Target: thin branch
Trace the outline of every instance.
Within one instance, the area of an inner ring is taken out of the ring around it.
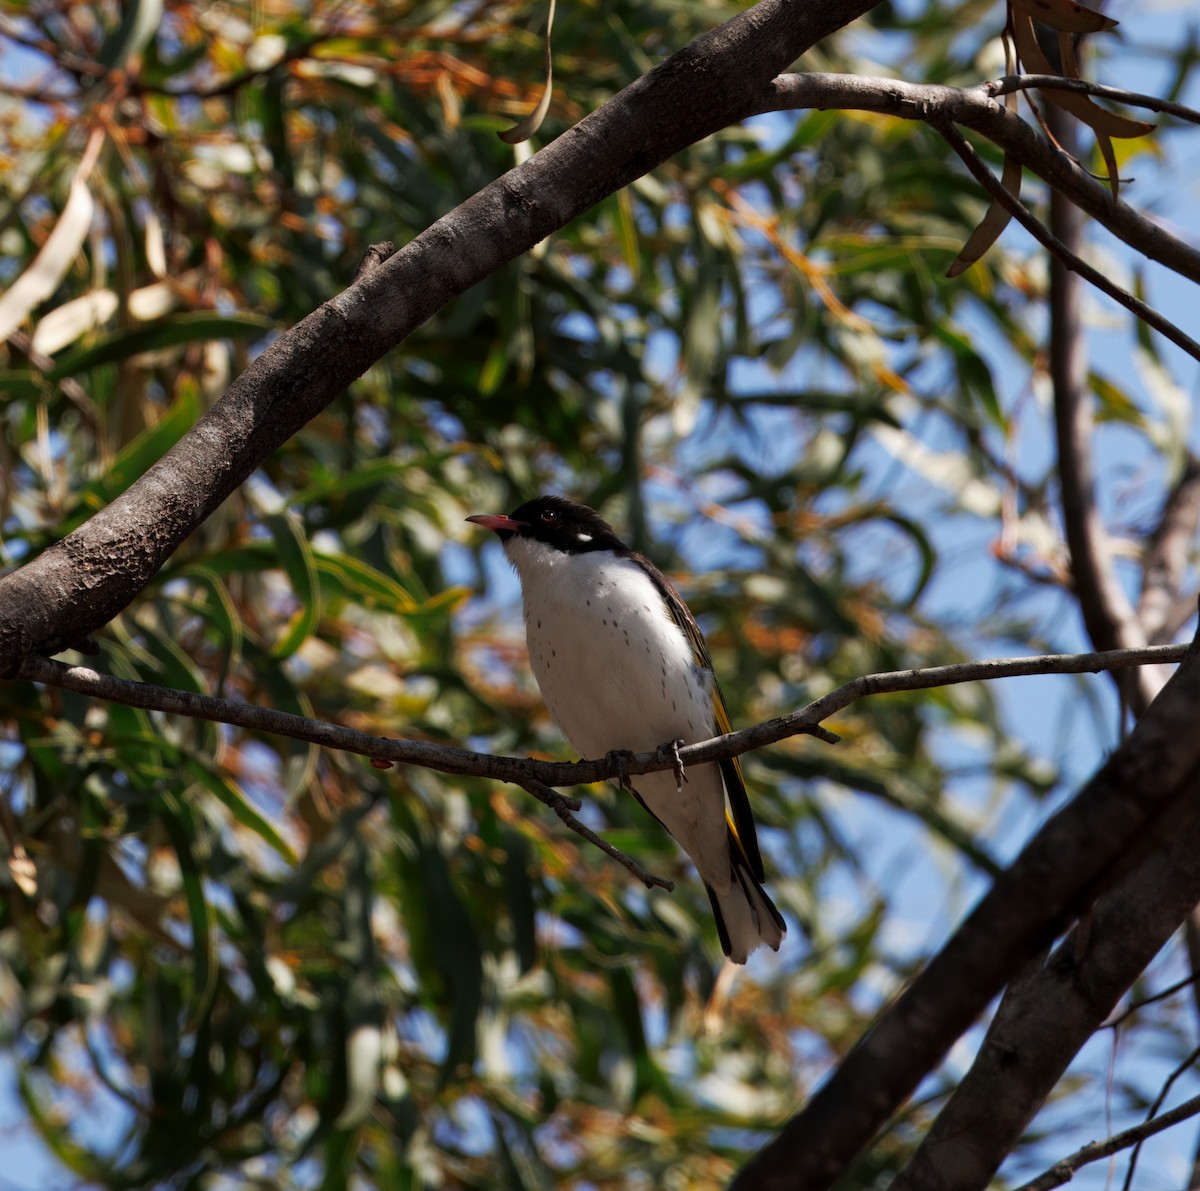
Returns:
[[[587,827],[571,813],[571,804],[574,803],[574,809],[579,809],[578,802],[564,797],[551,788],[530,778],[522,785],[525,789],[554,810],[565,825],[625,867],[642,881],[648,888],[657,886],[669,892],[674,890],[674,882],[650,873],[637,862]]]
[[[860,110],[938,125],[951,122],[982,134],[1055,189],[1067,195],[1089,215],[1138,252],[1200,285],[1200,249],[1174,236],[1123,201],[1114,201],[1108,188],[1053,146],[1039,132],[995,99],[995,81],[964,89],[935,84],[912,84],[901,80],[814,72],[806,74],[784,74],[774,79],[742,115],[799,108]]]
[[[1200,1096],[1196,1096],[1155,1119],[1133,1127],[1103,1141],[1090,1143],[1062,1160],[1034,1179],[1019,1187],[1016,1191],[1047,1191],[1070,1182],[1081,1167],[1117,1153],[1200,1113]]]
[[[1194,970],[1189,976],[1174,983],[1156,993],[1131,1003],[1117,1015],[1111,1016],[1101,1023],[1100,1029],[1115,1029],[1142,1009],[1170,998],[1183,989],[1195,985],[1200,978],[1200,972]]]
[[[1200,344],[1148,305],[1115,283],[1108,277],[1081,259],[1056,237],[1017,199],[996,180],[984,161],[953,124],[930,121],[959,156],[977,181],[1045,248],[1068,267],[1200,362]]]
[[[526,787],[528,781],[556,787],[591,783],[675,768],[673,741],[652,752],[571,763],[497,756],[432,742],[377,737],[345,727],[247,703],[119,678],[33,655],[23,662],[16,677],[131,706],[219,722],[350,752],[386,762],[415,765],[447,773],[490,778]],[[1134,666],[1181,661],[1190,647],[1181,643],[1133,650],[991,659],[918,669],[870,674],[854,679],[796,711],[746,729],[680,748],[677,756],[687,766],[730,758],[803,733],[834,744],[839,738],[821,727],[821,722],[864,697],[1009,677],[1098,672]]]
[[[1050,258],[1048,357],[1052,385],[1058,485],[1071,582],[1091,645],[1098,650],[1146,646],[1148,638],[1120,581],[1113,560],[1108,530],[1097,506],[1093,463],[1094,403],[1090,390],[1086,339],[1083,324],[1081,275],[1078,264],[1084,243],[1084,214],[1067,196],[1053,189],[1049,197],[1049,234],[1063,247]],[[1112,675],[1122,700],[1137,715],[1142,713],[1157,689],[1152,675],[1142,671]],[[1047,105],[1047,131],[1064,154],[1078,158],[1078,137],[1075,118],[1055,105]]]
[[[1197,1047],[1173,1070],[1165,1081],[1158,1095],[1147,1113],[1147,1123],[1155,1119],[1159,1109],[1165,1100],[1175,1082],[1200,1059],[1200,1047]],[[1130,1191],[1138,1160],[1145,1138],[1139,1138],[1133,1149],[1123,1185],[1123,1191]]]
[[[788,716],[678,750],[668,741],[651,753],[615,756],[572,764],[490,755],[432,742],[381,738],[337,725],[255,705],[120,678],[36,656],[25,659],[17,677],[128,705],[217,722],[360,754],[379,762],[413,764],[442,772],[491,778],[518,785],[547,805],[571,829],[627,868],[649,887],[674,888],[672,881],[656,876],[602,838],[574,816],[582,803],[558,793],[553,787],[619,778],[728,758],[803,733],[834,743],[838,738],[820,727],[818,721],[869,695],[927,688],[968,681],[1035,674],[1087,672],[1181,659],[1189,647],[1176,645],[1119,653],[1000,659],[862,676]]]
[[[1033,89],[1066,90],[1123,103],[1176,117],[1187,122],[1200,124],[1200,111],[1177,102],[1146,94],[1126,90],[1085,80],[1052,75],[1012,75],[983,85],[987,93],[996,96]]]

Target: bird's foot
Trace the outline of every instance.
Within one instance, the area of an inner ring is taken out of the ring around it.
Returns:
[[[614,776],[621,788],[632,790],[632,782],[626,771],[629,764],[635,755],[630,749],[615,749],[607,751],[605,759],[614,769]]]

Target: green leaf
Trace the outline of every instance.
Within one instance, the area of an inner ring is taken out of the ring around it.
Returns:
[[[983,411],[994,425],[1003,429],[1006,425],[1006,419],[1000,405],[989,366],[974,347],[966,334],[946,323],[938,323],[930,328],[931,334],[951,350],[958,376],[964,390],[975,397]]]
[[[219,968],[216,946],[215,915],[206,898],[203,885],[204,867],[197,854],[200,827],[194,811],[187,802],[174,794],[164,794],[160,801],[160,816],[179,862],[181,877],[191,925],[192,939],[192,995],[185,1028],[193,1031],[208,1014],[217,987]]]
[[[108,466],[100,479],[82,488],[81,493],[85,500],[89,497],[105,504],[125,490],[140,477],[195,425],[200,411],[198,395],[194,387],[188,387],[155,423],[139,434],[117,453]]]
[[[346,554],[331,555],[322,553],[316,556],[316,564],[322,575],[332,578],[347,592],[360,598],[369,606],[376,606],[398,613],[415,613],[420,607],[415,599],[399,582],[366,563]]]
[[[141,353],[196,342],[235,338],[259,338],[273,328],[272,320],[253,314],[220,315],[207,312],[185,312],[157,322],[108,334],[92,345],[71,351],[56,363],[47,379],[55,381],[104,364],[119,362]]]
[[[299,519],[293,515],[275,514],[264,518],[264,523],[270,532],[276,549],[276,560],[288,575],[298,606],[283,637],[271,647],[271,656],[282,659],[292,656],[314,630],[322,613],[322,602],[316,561]]]
[[[230,777],[210,766],[204,759],[192,756],[185,763],[187,771],[194,780],[216,798],[230,813],[236,822],[260,838],[289,864],[294,866],[298,861],[295,851],[267,816],[253,805],[248,796]]]

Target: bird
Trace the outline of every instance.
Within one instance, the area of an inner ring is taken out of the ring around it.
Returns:
[[[667,742],[694,743],[730,731],[729,717],[700,628],[675,587],[647,557],[624,544],[611,526],[595,510],[554,494],[529,499],[508,515],[476,514],[465,519],[496,533],[520,581],[530,664],[547,709],[568,741],[585,759],[598,759],[615,752],[647,752]],[[683,783],[670,771],[643,774],[628,783],[638,801],[674,838],[692,860],[707,890],[723,951],[734,963],[743,964],[760,944],[777,951],[786,933],[785,921],[763,887],[764,869],[746,787],[737,757],[691,767]]]

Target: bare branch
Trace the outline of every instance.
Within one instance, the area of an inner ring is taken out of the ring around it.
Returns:
[[[522,787],[549,806],[568,827],[624,866],[648,887],[659,887],[669,892],[674,890],[674,882],[651,874],[637,862],[620,851],[577,819],[571,812],[571,803],[575,803],[574,809],[579,809],[577,802],[563,797],[551,788],[530,778]]]
[[[1027,168],[1061,192],[1120,239],[1147,257],[1200,284],[1200,249],[1173,236],[1122,201],[1114,202],[1109,189],[1048,142],[1040,133],[994,98],[998,84],[992,81],[965,90],[934,84],[912,84],[897,79],[815,73],[782,75],[772,81],[743,116],[760,112],[800,108],[861,110],[939,125],[950,122],[980,133],[998,147],[1014,155]]]
[[[1085,80],[1052,75],[1012,75],[984,85],[989,94],[996,96],[1027,90],[1066,90],[1123,103],[1176,117],[1187,122],[1200,124],[1200,112],[1183,104],[1151,95],[1126,90]]]
[[[1170,998],[1185,988],[1192,986],[1194,991],[1198,980],[1200,980],[1200,971],[1193,970],[1191,975],[1173,983],[1158,992],[1131,1003],[1118,1014],[1110,1016],[1100,1023],[1100,1029],[1116,1029],[1144,1008]],[[1200,901],[1200,893],[1196,899]]]
[[[495,756],[432,742],[375,737],[349,728],[251,704],[117,678],[84,666],[71,666],[35,655],[24,660],[16,677],[127,705],[208,720],[351,752],[386,762],[415,765],[447,773],[486,777],[526,787],[529,781],[553,787],[584,784],[674,768],[677,757],[672,741],[653,752],[572,763]],[[730,734],[678,749],[678,757],[686,766],[725,759],[804,733],[834,744],[839,738],[820,727],[820,722],[864,697],[1000,678],[1072,673],[1093,673],[1126,667],[1182,661],[1190,646],[1177,644],[1135,650],[995,659],[860,676],[794,712]]]
[[[1094,434],[1094,406],[1089,384],[1079,264],[1084,242],[1083,212],[1064,195],[1053,189],[1050,195],[1049,234],[1063,247],[1063,253],[1053,252],[1050,263],[1048,351],[1057,453],[1056,470],[1072,585],[1091,644],[1098,649],[1146,646],[1146,633],[1116,573],[1106,526],[1096,505],[1092,446]],[[1113,675],[1118,691],[1136,716],[1142,713],[1157,689],[1153,676],[1140,671]],[[1065,154],[1078,157],[1075,117],[1052,105],[1047,112],[1048,132]],[[1137,301],[1123,289],[1124,298]]]
[[[979,155],[953,124],[933,124],[959,156],[977,181],[1002,205],[1057,259],[1098,289],[1112,298],[1196,359],[1200,361],[1200,344],[1152,308],[1116,284],[1106,275],[1088,264],[1040,223],[1027,208],[997,181]]]
[[[1071,1181],[1078,1170],[1085,1165],[1113,1155],[1200,1113],[1200,1095],[1187,1101],[1159,1117],[1119,1133],[1104,1141],[1091,1143],[1063,1159],[1041,1175],[1018,1188],[1017,1191],[1048,1191]]]
[[[810,734],[831,743],[839,738],[820,727],[818,722],[864,696],[988,679],[1039,674],[1088,672],[1183,659],[1188,647],[1173,645],[1119,653],[1000,659],[864,676],[843,686],[796,712],[742,731],[676,750],[672,741],[651,753],[571,763],[559,763],[485,754],[432,742],[374,737],[349,728],[251,704],[117,678],[83,666],[70,666],[42,657],[29,657],[22,663],[17,677],[123,704],[222,723],[360,754],[378,762],[411,764],[448,773],[492,778],[520,786],[551,808],[568,827],[613,858],[649,886],[673,890],[673,882],[652,874],[573,816],[582,803],[560,794],[552,787],[588,783],[723,759],[799,734]]]

